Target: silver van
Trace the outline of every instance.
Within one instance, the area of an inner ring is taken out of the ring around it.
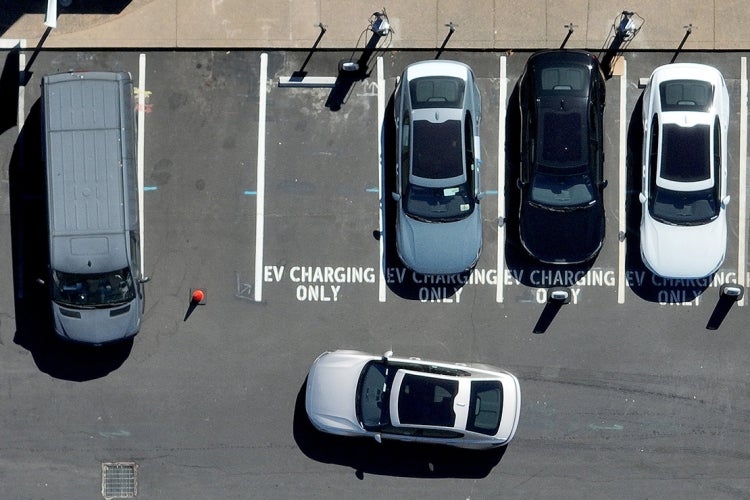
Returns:
[[[49,282],[55,332],[64,339],[91,344],[102,344],[133,337],[139,330],[144,305],[143,284],[140,268],[140,245],[133,86],[130,74],[126,72],[70,72],[44,76],[42,80],[43,147],[47,176],[50,270]]]

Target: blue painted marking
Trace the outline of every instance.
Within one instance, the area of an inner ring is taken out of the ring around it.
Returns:
[[[248,190],[247,190],[242,194],[251,196],[253,195],[256,195],[257,193],[256,191]]]
[[[379,189],[377,188],[366,188],[366,190],[364,191],[371,193],[375,193],[379,192]]]
[[[159,188],[156,186],[144,186],[144,191],[155,191]]]
[[[609,430],[620,431],[624,429],[625,428],[621,425],[617,424],[611,425],[603,425],[589,424],[589,428],[596,430]]]
[[[489,190],[485,191],[485,193],[491,195],[497,195],[498,193],[498,191],[496,190]]]

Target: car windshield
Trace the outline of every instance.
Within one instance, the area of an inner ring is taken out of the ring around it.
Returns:
[[[555,209],[572,209],[589,206],[595,202],[595,188],[589,175],[585,174],[564,175],[552,174],[542,171],[537,171],[532,179],[530,191],[530,202],[543,207]]]
[[[122,269],[106,273],[90,274],[79,274],[53,271],[53,300],[60,304],[73,307],[86,308],[107,307],[132,301],[135,297],[135,288],[129,268]]]
[[[661,105],[663,111],[697,111],[704,112],[709,111],[713,101],[714,86],[709,82],[697,80],[673,80],[662,82],[659,86]]]
[[[359,421],[366,430],[377,430],[382,427],[390,424],[389,405],[390,389],[396,369],[390,367],[382,361],[374,361],[367,364],[363,370],[358,383],[356,398],[356,412]]]
[[[705,224],[713,220],[718,216],[720,207],[716,192],[713,188],[699,191],[675,191],[656,186],[650,200],[650,210],[654,219],[667,224],[678,225],[698,225]]]
[[[496,434],[499,428],[503,406],[503,391],[501,383],[495,379],[491,381],[478,381],[472,382],[467,425],[467,430],[478,432],[483,434],[492,435]]]
[[[659,176],[668,180],[680,182],[695,182],[710,179],[710,127],[706,125],[698,125],[691,127],[681,127],[675,124],[664,124],[663,129],[662,150]]]
[[[455,396],[458,390],[458,381],[410,373],[406,373],[403,378],[398,395],[398,419],[402,424],[453,427],[455,423],[456,416],[453,409]]]
[[[412,109],[433,108],[462,108],[464,99],[465,82],[459,78],[444,76],[431,76],[418,78],[411,80],[409,86]]]
[[[413,184],[409,185],[405,194],[404,211],[410,217],[426,222],[450,222],[460,220],[470,215],[475,208],[475,201],[467,182],[459,185],[439,188],[421,186]]]

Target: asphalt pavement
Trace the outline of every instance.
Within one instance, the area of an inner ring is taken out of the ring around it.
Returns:
[[[386,8],[395,31],[368,56],[368,75],[342,86],[279,87],[278,82],[296,72],[332,77],[340,61],[362,54],[361,34],[371,13],[383,7],[362,2],[261,2],[177,0],[115,1],[104,7],[73,0],[44,40],[44,2],[8,6],[2,18],[2,43],[28,49],[3,51],[0,125],[0,276],[0,372],[3,378],[0,417],[0,481],[8,498],[103,498],[103,469],[118,463],[138,479],[124,483],[144,498],[747,498],[750,421],[747,306],[720,300],[719,284],[748,278],[740,227],[747,222],[742,170],[743,90],[748,87],[745,61],[747,9],[741,2],[640,2],[631,6],[646,20],[608,83],[605,119],[606,241],[595,264],[569,273],[530,262],[520,250],[511,222],[515,181],[512,159],[518,79],[531,49],[560,46],[574,23],[567,47],[601,48],[621,7],[613,2],[527,2],[522,11],[509,2],[478,2],[489,15],[478,15],[457,2],[424,1]],[[126,70],[143,83],[144,194],[146,309],[141,333],[127,344],[94,350],[60,343],[50,337],[46,290],[35,282],[46,270],[43,166],[40,160],[40,77],[71,68]],[[725,74],[732,104],[729,144],[731,196],[727,259],[714,280],[703,283],[664,283],[645,272],[637,254],[637,217],[631,209],[638,190],[640,78],[674,59],[715,65]],[[391,164],[394,153],[390,99],[398,76],[407,63],[438,56],[462,60],[474,68],[483,98],[482,143],[484,249],[469,283],[413,275],[399,263],[392,244]],[[322,351],[341,348],[498,365],[518,375],[523,397],[518,433],[506,450],[481,454],[332,438],[313,431],[304,415],[304,382],[309,365]],[[575,301],[562,306],[547,303],[549,287],[570,285]],[[206,290],[206,304],[190,308],[190,291]],[[441,52],[451,20],[458,26]],[[679,53],[675,53],[691,22],[695,25]]]

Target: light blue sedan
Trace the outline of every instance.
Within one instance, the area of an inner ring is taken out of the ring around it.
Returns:
[[[482,220],[479,202],[482,196],[480,189],[480,175],[481,153],[479,131],[481,116],[481,98],[471,69],[461,62],[432,60],[410,64],[402,74],[395,95],[394,114],[397,138],[397,185],[392,195],[398,206],[396,221],[396,245],[399,256],[407,267],[421,274],[457,274],[471,270],[477,263],[482,247]]]

